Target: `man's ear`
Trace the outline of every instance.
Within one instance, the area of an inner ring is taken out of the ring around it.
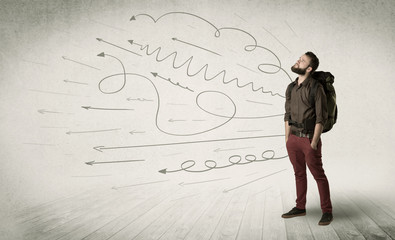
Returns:
[[[306,70],[306,72],[311,73],[312,71],[312,67],[310,65]]]

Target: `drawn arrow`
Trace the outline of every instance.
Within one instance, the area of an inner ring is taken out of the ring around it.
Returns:
[[[100,88],[101,84],[104,79],[102,79],[99,83],[99,88],[102,93],[108,94],[112,94],[116,93],[120,91],[125,87],[126,83],[126,71],[124,65],[121,60],[114,56],[107,54],[106,55],[103,51],[101,54],[100,52],[97,56],[101,57],[105,57],[108,56],[115,59],[121,64],[123,71],[123,83],[122,87],[119,88],[119,90],[112,92],[105,92]]]
[[[101,69],[91,66],[87,64],[83,63],[70,59],[65,56],[62,56],[63,59],[69,61],[82,65],[93,69],[100,70],[101,70]]]
[[[248,102],[260,104],[267,105],[272,105],[274,104],[268,103],[255,101],[249,100],[245,100]]]
[[[38,112],[41,114],[49,113],[56,114],[66,114],[66,113],[54,111],[51,111],[43,109],[39,109]],[[69,113],[67,114],[71,114],[73,113]]]
[[[133,135],[133,134],[140,133],[146,133],[143,131],[139,131],[133,130],[130,132],[129,133]]]
[[[179,145],[191,144],[202,143],[215,142],[228,141],[245,140],[249,139],[268,138],[278,137],[282,137],[285,135],[267,135],[265,136],[260,136],[246,137],[234,138],[222,139],[206,140],[196,141],[182,142],[166,143],[152,144],[142,145],[122,146],[107,147],[101,146],[94,147],[94,149],[100,151],[104,150],[117,149],[133,148],[152,147],[166,146]]]
[[[31,89],[28,90],[30,91],[42,93],[51,94],[61,95],[68,96],[80,96],[78,95],[77,95],[65,93],[58,92],[46,91]]]
[[[80,84],[83,85],[88,85],[88,83],[79,82],[67,80],[68,79],[64,80],[62,80],[66,83]]]
[[[110,129],[100,130],[84,131],[77,131],[79,132],[71,131],[65,133],[69,135],[72,134],[77,134],[88,133],[92,133],[103,132],[114,131],[121,130],[121,128],[117,128],[119,129]]]
[[[128,42],[132,45],[136,45],[140,47],[144,47],[142,46],[144,45],[134,42],[134,40],[128,40]]]
[[[154,77],[158,77],[169,82],[174,85],[190,91],[193,92],[195,92],[187,87],[181,86],[178,81],[177,83],[172,82],[170,78],[165,78],[161,76],[157,73],[155,72],[151,72],[151,73]]]
[[[112,108],[102,108],[87,106],[80,106],[83,108],[87,110],[92,110],[90,109],[95,110],[135,110],[133,109],[128,109]]]
[[[256,132],[263,131],[265,130],[239,130],[236,132]]]
[[[96,164],[103,164],[120,163],[131,162],[135,162],[146,161],[143,159],[139,160],[130,160],[114,161],[98,162],[95,161],[85,162],[87,165],[91,165],[92,166]]]
[[[170,78],[166,78],[162,76],[155,72],[151,72],[151,73],[154,77],[158,77],[168,81],[170,81]]]
[[[157,183],[166,182],[170,180],[163,180],[161,181],[156,181],[152,182],[142,183],[131,185],[123,186],[119,187],[115,187],[115,186],[111,188],[116,190],[118,189],[131,187],[143,185],[153,184]]]
[[[155,20],[153,17],[148,14],[139,14],[135,16],[133,15],[130,19],[130,21],[136,20],[136,17],[140,16],[144,16],[148,17],[154,21],[155,23],[161,19],[162,18],[168,15],[177,14],[182,14],[192,16],[200,19],[204,21],[213,27],[216,31],[216,35],[219,35],[219,29],[210,22],[203,18],[197,15],[192,14],[187,12],[169,12],[164,14]]]
[[[174,37],[173,39],[172,37],[172,40],[180,42],[194,47],[204,50],[217,55],[220,56],[221,56],[221,55],[215,52],[199,46],[191,43],[180,40]]]
[[[214,150],[214,152],[227,151],[238,150],[245,149],[249,149],[254,147],[245,147],[243,148],[236,148],[226,149],[218,148]]]
[[[178,185],[182,186],[189,185],[198,184],[210,182],[219,181],[229,179],[231,178],[219,178],[221,179],[216,179],[203,181],[197,182],[186,183],[182,182]]]
[[[137,98],[135,99],[131,98],[127,98],[127,101],[153,101],[153,100],[142,98]]]
[[[226,189],[222,192],[226,193],[239,188],[247,185],[260,180],[267,177],[274,175],[283,171],[287,170],[288,169],[284,169],[279,171],[278,171],[264,176],[251,181],[246,183],[230,189]]]
[[[139,56],[143,56],[137,53],[127,49],[114,44],[106,41],[100,38],[96,38],[99,42],[103,42],[110,45],[121,49],[136,55]]]
[[[180,120],[182,119],[179,120],[175,119],[177,120],[171,119],[167,120],[170,122],[176,122],[183,121],[187,121],[185,120]]]

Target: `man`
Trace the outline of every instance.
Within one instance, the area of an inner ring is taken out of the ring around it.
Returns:
[[[294,169],[296,186],[296,207],[281,216],[287,218],[306,215],[306,209],[305,211],[307,187],[306,164],[317,183],[320,197],[321,207],[323,214],[321,219],[318,225],[328,225],[333,219],[330,195],[329,184],[322,166],[322,162],[321,149],[322,145],[320,137],[324,126],[328,118],[326,96],[322,85],[319,83],[315,98],[315,106],[310,106],[309,93],[314,79],[310,76],[318,67],[319,61],[315,54],[311,52],[307,52],[292,66],[291,70],[299,75],[295,82],[290,84],[287,89],[286,93],[285,114],[284,118],[285,124],[285,135],[286,145],[289,157]]]

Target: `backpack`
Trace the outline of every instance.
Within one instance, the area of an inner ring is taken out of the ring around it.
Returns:
[[[315,106],[315,100],[316,92],[318,87],[318,83],[322,85],[325,92],[327,101],[328,119],[326,123],[323,127],[323,133],[327,132],[331,130],[333,126],[337,121],[338,110],[336,102],[336,95],[335,90],[333,85],[334,81],[334,76],[329,72],[317,71],[312,74],[312,78],[317,81],[313,81],[309,96],[309,101],[311,106]],[[313,121],[313,125],[311,120],[307,120],[308,124],[304,123],[303,126],[310,125],[310,127],[315,124],[315,120]],[[289,96],[295,84],[293,81],[288,89]],[[294,122],[294,126],[295,125],[299,124]]]

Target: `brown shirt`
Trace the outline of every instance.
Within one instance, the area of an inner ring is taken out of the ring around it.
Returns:
[[[309,95],[314,79],[308,76],[298,87],[298,77],[295,81],[295,85],[292,90],[290,96],[288,89],[290,85],[288,87],[286,92],[285,113],[284,117],[284,121],[288,121],[291,119],[299,123],[303,123],[307,119],[316,118],[315,124],[320,123],[324,126],[328,118],[327,103],[326,96],[322,85],[318,83],[315,99],[315,106],[311,106],[309,100]],[[298,128],[292,125],[290,130],[299,131],[303,130],[303,128]]]

